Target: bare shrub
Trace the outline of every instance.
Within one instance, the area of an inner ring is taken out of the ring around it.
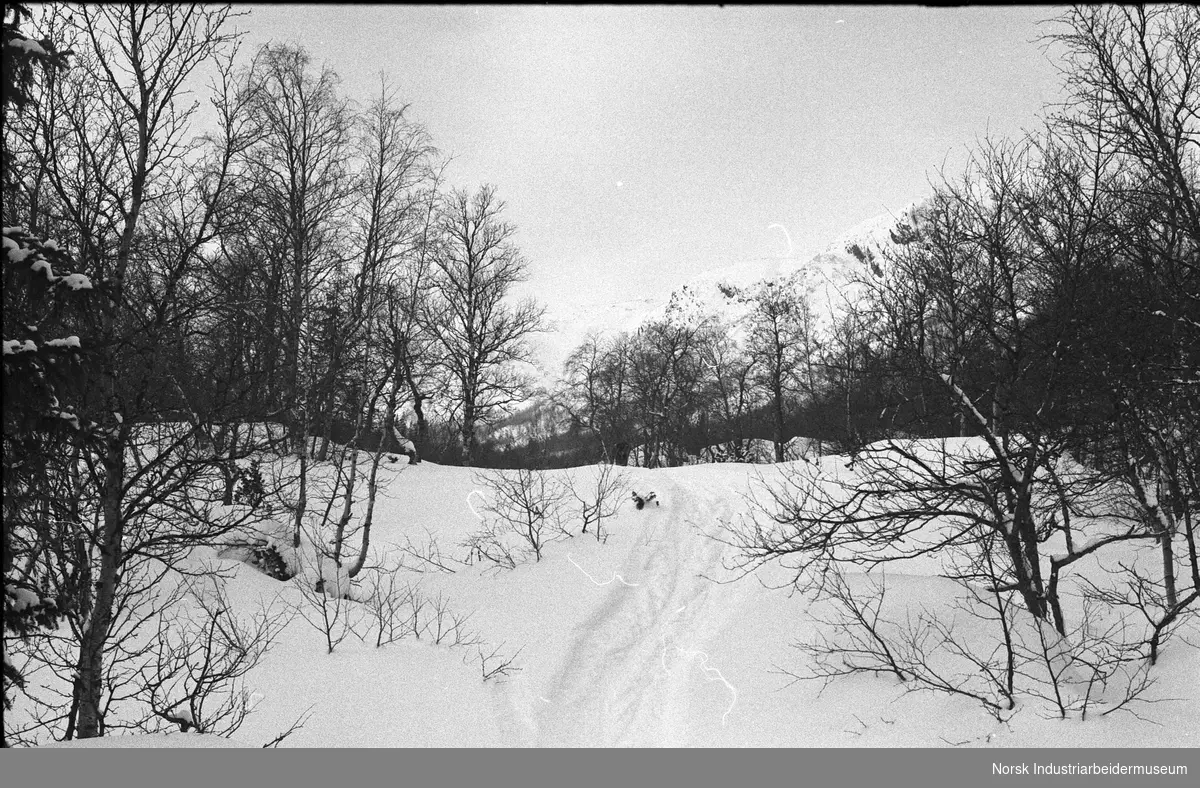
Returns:
[[[296,582],[301,598],[293,609],[307,622],[323,634],[327,648],[327,653],[332,653],[350,634],[355,634],[364,617],[363,610],[358,603],[349,598],[349,578],[344,570],[319,551],[314,562],[315,575],[321,579],[314,581],[307,572],[302,572]]]
[[[208,588],[192,588],[190,592],[195,604],[192,610],[181,611],[177,608],[160,618],[153,658],[143,675],[143,687],[153,716],[179,726],[180,730],[229,736],[236,732],[252,709],[249,693],[242,680],[261,660],[288,619],[265,607],[247,619],[235,617],[220,579],[212,578]],[[142,723],[144,730],[155,730],[149,718]]]
[[[780,671],[796,680],[821,679],[827,683],[835,677],[860,672],[892,673],[902,682],[908,679],[907,673],[898,663],[881,628],[880,612],[886,595],[886,584],[881,581],[865,599],[852,593],[844,577],[839,572],[825,588],[824,600],[835,602],[835,613],[830,617],[814,616],[817,622],[830,628],[831,632],[821,631],[816,642],[795,644],[797,648],[813,659],[814,667],[809,675],[798,675],[785,671]]]
[[[510,534],[539,562],[545,545],[561,527],[567,490],[560,478],[546,472],[527,469],[482,472],[475,481],[487,487],[484,530],[468,539],[466,545],[479,555],[500,565],[515,566],[517,556],[512,548],[505,545]]]
[[[446,641],[450,647],[469,647],[478,645],[483,642],[478,632],[467,628],[466,624],[473,614],[452,613],[449,614],[450,624]]]
[[[427,597],[427,612],[424,623],[418,630],[427,634],[434,644],[440,645],[459,646],[477,645],[482,642],[478,634],[465,627],[471,617],[472,613],[462,614],[450,610],[449,601],[440,590],[436,596]]]
[[[1114,574],[1118,581],[1111,587],[1103,588],[1093,581],[1084,580],[1086,598],[1138,618],[1144,626],[1141,642],[1145,657],[1151,666],[1156,664],[1162,648],[1182,626],[1197,619],[1197,609],[1193,606],[1200,598],[1200,589],[1194,589],[1171,603],[1166,583],[1162,580],[1155,580],[1132,565],[1118,561]]]
[[[485,683],[494,679],[502,679],[520,671],[519,667],[514,666],[515,659],[522,653],[523,648],[510,655],[506,656],[500,652],[505,645],[503,642],[489,652],[485,652],[485,647],[481,645],[477,648],[477,653],[482,679]]]
[[[423,612],[428,603],[428,599],[424,594],[419,587],[412,587],[407,599],[409,628],[414,637],[419,640],[422,634],[425,630],[425,626],[421,624],[423,617]]]
[[[311,717],[315,704],[307,709],[301,716],[286,729],[282,731],[270,740],[262,745],[262,749],[275,748],[281,743],[294,733],[302,729],[307,722]]]
[[[435,644],[453,647],[478,645],[481,641],[477,632],[466,627],[473,614],[452,611],[449,599],[440,591],[434,596],[426,595],[419,586],[402,580],[396,567],[376,568],[367,573],[363,602],[369,612],[376,633],[375,644],[377,648],[411,636],[418,640],[424,636]]]
[[[376,631],[375,647],[379,647],[398,641],[411,634],[415,634],[414,623],[414,594],[420,594],[411,584],[401,581],[397,567],[374,567],[366,573],[364,602]]]
[[[616,514],[625,500],[625,494],[628,490],[628,484],[625,475],[616,470],[612,464],[603,463],[596,466],[596,471],[587,481],[572,477],[566,482],[567,489],[578,505],[582,524],[581,533],[587,534],[589,526],[593,527],[593,533],[598,541],[602,540],[603,520]]]
[[[422,573],[433,571],[452,574],[464,563],[442,551],[440,542],[435,534],[427,527],[425,543],[420,544],[414,543],[410,536],[405,535],[405,544],[398,547],[401,553],[400,568]]]
[[[1009,670],[1011,652],[1002,644],[969,643],[942,614],[924,609],[896,621],[882,614],[886,593],[886,580],[882,575],[865,590],[856,594],[842,572],[834,570],[826,577],[820,600],[831,603],[834,612],[816,620],[828,629],[819,632],[815,641],[793,644],[812,660],[804,672],[776,668],[794,681],[820,680],[825,686],[837,678],[859,673],[892,674],[910,691],[935,691],[967,697],[977,702],[993,716],[1000,720],[1003,711],[1015,706]],[[973,606],[980,599],[971,597],[960,609],[979,614]],[[1003,615],[1010,616],[1009,609],[1000,610]]]
[[[464,563],[491,562],[495,568],[514,569],[522,559],[519,549],[510,543],[507,531],[495,523],[485,523],[479,530],[472,533],[461,544],[468,552]]]
[[[1079,625],[1063,636],[1048,622],[1020,615],[1021,606],[1012,591],[956,579],[963,591],[947,609],[932,610],[923,606],[899,619],[883,614],[887,581],[882,577],[856,593],[840,570],[834,568],[825,575],[818,600],[830,603],[834,613],[816,620],[825,627],[812,641],[793,644],[811,659],[803,671],[776,669],[794,681],[818,680],[826,684],[840,677],[861,673],[892,674],[910,691],[931,691],[971,698],[999,721],[1025,697],[1043,702],[1060,718],[1077,716],[1082,719],[1097,708],[1105,715],[1120,710],[1133,713],[1133,704],[1153,702],[1146,693],[1154,684],[1145,655],[1144,640],[1133,636],[1125,619],[1101,623],[1097,605],[1086,605]]]

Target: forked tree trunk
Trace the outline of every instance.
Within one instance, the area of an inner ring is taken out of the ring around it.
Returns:
[[[1018,590],[1028,611],[1036,618],[1046,620],[1049,613],[1041,581],[1038,551],[1036,541],[1029,543],[1029,527],[1021,523],[1022,515],[1018,514],[1013,517],[1012,532],[1004,535],[1005,541],[1013,567],[1014,577]]]

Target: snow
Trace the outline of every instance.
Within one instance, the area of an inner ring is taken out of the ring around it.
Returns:
[[[835,254],[854,254],[853,250],[858,249],[860,253],[869,254],[877,262],[883,262],[881,257],[895,245],[891,233],[899,227],[913,224],[924,202],[924,199],[912,199],[901,210],[895,213],[887,212],[865,220],[845,231],[827,246],[826,253]]]
[[[319,575],[323,583],[324,592],[328,596],[336,596],[343,597],[351,593],[351,582],[345,566],[339,566],[329,559],[318,563]]]
[[[73,290],[92,289],[92,284],[90,279],[86,275],[75,273],[64,276],[61,282]]]
[[[55,274],[51,263],[43,256],[42,251],[35,246],[22,246],[18,240],[9,237],[9,233],[24,233],[21,227],[4,227],[3,248],[10,263],[22,263],[32,258],[30,269],[35,273],[44,275],[50,283],[60,283],[73,290],[92,289],[92,283],[89,277],[80,273]],[[43,249],[59,250],[57,241],[51,240],[41,244]]]
[[[628,501],[603,526],[604,542],[568,523],[572,534],[546,545],[541,562],[523,562],[510,572],[477,562],[450,572],[398,570],[427,600],[442,596],[451,612],[466,614],[484,645],[458,648],[410,637],[379,648],[366,629],[328,654],[323,634],[298,615],[288,620],[273,648],[246,679],[258,702],[234,740],[259,747],[312,709],[314,714],[281,747],[434,747],[629,746],[796,747],[1061,746],[1184,747],[1200,742],[1200,685],[1200,636],[1194,629],[1165,648],[1151,695],[1162,702],[1138,707],[1138,713],[1056,720],[1043,703],[1027,697],[1003,724],[966,698],[910,691],[893,677],[857,675],[831,682],[793,682],[779,670],[803,670],[809,658],[791,645],[821,633],[822,604],[782,589],[789,575],[776,565],[734,583],[722,527],[747,513],[746,492],[751,481],[797,467],[846,474],[844,456],[781,465],[711,464],[668,469],[618,468],[630,488],[656,495],[663,505],[638,511]],[[464,558],[457,545],[481,526],[470,505],[480,486],[473,470],[426,463],[405,470],[382,465],[370,565],[385,565],[407,545],[438,542],[443,552]],[[229,571],[228,596],[234,609],[248,614],[264,605],[303,604],[299,581],[277,582],[249,566],[205,550],[195,557]],[[887,576],[889,608],[948,616],[959,586],[938,576],[938,566],[922,562]],[[130,737],[76,746],[233,746],[179,733],[156,737]],[[512,657],[518,672],[483,682],[480,660],[494,651]],[[361,598],[362,580],[326,571],[326,588],[352,586],[351,598]],[[937,444],[953,455],[986,450],[976,438]],[[850,574],[846,582],[859,591],[879,581],[874,575]],[[1136,558],[1141,545],[1122,544],[1122,560]],[[592,480],[594,467],[560,472]]]
[[[51,265],[43,259],[39,259],[32,264],[31,269],[36,273],[43,273],[49,281],[54,282],[60,280],[53,272]],[[19,255],[22,260],[27,255],[34,250],[26,249],[22,249],[15,252],[9,252],[10,259]]]
[[[415,444],[409,439],[404,436],[397,430],[393,428],[393,436],[399,445],[401,453],[415,455],[416,451]]]
[[[6,606],[12,610],[18,612],[39,604],[41,600],[37,594],[28,589],[11,585],[5,585],[5,593],[7,598],[6,602]]]
[[[3,340],[3,355],[13,355],[24,352],[36,352],[38,349],[37,345],[31,340]]]
[[[258,747],[258,744],[250,744],[213,735],[174,732],[170,733],[131,735],[116,735],[87,739],[78,739],[67,742],[50,743],[42,746],[56,748],[92,749],[129,748],[133,749],[154,748],[237,748]]]
[[[57,410],[57,416],[61,419],[70,423],[74,429],[79,430],[81,427],[78,415],[67,410]]]
[[[14,38],[4,43],[7,48],[21,51],[29,55],[34,55],[46,57],[50,54],[47,51],[39,42],[28,39],[18,39]]]

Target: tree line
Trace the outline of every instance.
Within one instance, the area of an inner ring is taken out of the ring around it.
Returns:
[[[635,331],[609,336],[592,334],[570,354],[551,400],[564,414],[585,454],[577,459],[660,467],[679,465],[691,461],[762,461],[758,447],[770,443],[774,462],[797,458],[786,454],[789,439],[799,436],[824,438],[833,447],[847,445],[862,409],[855,407],[846,421],[838,415],[840,403],[859,394],[858,378],[866,371],[865,342],[843,332],[856,319],[849,313],[830,330],[811,307],[802,273],[739,288],[723,284],[721,292],[739,319],[694,309],[687,287],[674,294],[662,317],[647,321]]]

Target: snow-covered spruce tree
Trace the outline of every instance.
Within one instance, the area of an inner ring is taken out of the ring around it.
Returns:
[[[61,337],[54,334],[78,328],[72,315],[86,309],[93,294],[89,277],[69,270],[73,260],[54,244],[29,236],[19,227],[3,228],[4,275],[4,416],[3,449],[4,459],[3,548],[5,658],[3,666],[4,708],[11,708],[10,686],[23,686],[23,677],[11,660],[10,637],[27,639],[42,629],[53,628],[63,608],[71,604],[74,595],[72,588],[51,588],[37,565],[45,551],[64,536],[73,508],[67,463],[80,447],[92,441],[92,424],[81,421],[79,392],[86,370],[81,340],[77,334]]]
[[[47,71],[52,72],[67,66],[70,51],[60,51],[56,43],[48,38],[37,40],[31,39],[21,31],[21,26],[31,18],[30,8],[25,3],[10,3],[5,5],[0,29],[0,122],[6,128],[10,112],[20,112],[30,101],[35,78]],[[14,199],[18,187],[10,169],[13,165],[7,139],[5,137],[0,148],[2,179],[0,183],[4,195],[3,222],[6,226],[14,226],[20,223],[17,211],[19,201]]]
[[[85,373],[79,336],[65,332],[78,329],[73,320],[86,307],[93,293],[89,277],[74,272],[75,263],[55,242],[38,239],[17,223],[21,217],[7,134],[0,149],[4,212],[3,245],[3,370],[4,382],[2,558],[4,605],[3,709],[12,709],[11,691],[24,686],[24,675],[11,660],[10,638],[31,638],[55,627],[62,608],[71,601],[64,593],[51,594],[40,582],[34,563],[44,544],[53,537],[51,521],[63,503],[55,484],[71,446],[86,438],[88,432],[75,413],[80,379]],[[66,57],[49,39],[31,40],[21,32],[21,24],[29,19],[30,11],[23,3],[5,6],[0,47],[3,59],[0,92],[0,126],[7,128],[10,113],[21,112],[31,100],[34,79],[41,69],[56,70],[67,66]],[[8,742],[0,733],[0,746]]]

